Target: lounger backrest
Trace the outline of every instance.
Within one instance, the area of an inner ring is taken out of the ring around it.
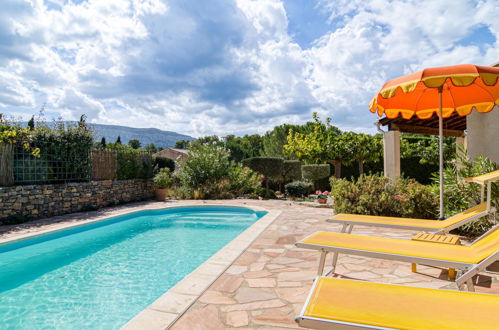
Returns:
[[[475,216],[480,213],[485,212],[487,207],[487,203],[482,203],[472,208],[457,214],[447,219],[442,221],[442,223],[445,227],[459,222]]]
[[[497,225],[493,228],[481,238],[476,241],[470,246],[476,254],[480,256],[484,259],[489,256],[493,253],[499,250],[499,227]]]

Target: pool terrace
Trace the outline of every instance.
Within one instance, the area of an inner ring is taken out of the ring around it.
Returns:
[[[181,281],[180,289],[162,297],[161,303],[151,305],[132,322],[127,325],[127,329],[163,329],[169,326],[173,329],[221,329],[225,328],[252,329],[282,329],[297,328],[294,318],[302,307],[316,274],[319,252],[296,248],[294,242],[317,230],[339,231],[339,226],[324,221],[332,212],[326,208],[314,208],[283,201],[233,200],[228,201],[209,201],[209,204],[242,206],[266,209],[275,215],[252,232],[251,236],[238,243],[234,240],[231,244],[239,246],[241,253],[234,253],[223,267],[210,268],[203,263],[204,271],[212,274],[211,279],[201,285],[195,275],[191,274]],[[447,270],[419,265],[417,273],[411,273],[409,264],[383,260],[341,255],[337,271],[341,277],[371,281],[434,288],[444,288],[455,289],[455,284],[447,281]],[[169,206],[200,205],[203,201],[174,201],[165,203],[152,202],[105,209],[98,211],[46,219],[15,227],[1,227],[0,241],[24,237],[43,232],[139,210],[159,208]],[[359,226],[354,229],[355,234],[409,239],[415,232]],[[499,275],[485,272],[475,279],[477,292],[499,293]],[[491,269],[497,271],[499,267],[496,262]]]

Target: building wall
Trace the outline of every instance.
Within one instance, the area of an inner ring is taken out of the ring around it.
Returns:
[[[101,207],[115,205],[130,202],[144,200],[153,198],[154,194],[154,189],[152,180],[122,180],[118,181],[106,180],[88,182],[46,185],[34,185],[3,187],[0,188],[0,222],[14,216],[21,217],[28,219],[33,219],[53,216],[82,211],[94,210]]]
[[[478,113],[475,111],[467,117],[467,143],[468,153],[471,158],[474,158],[480,155],[487,157],[497,163],[499,163],[499,107],[495,107],[490,113]]]

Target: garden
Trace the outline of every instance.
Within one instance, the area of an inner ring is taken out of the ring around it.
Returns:
[[[331,124],[331,119],[322,120],[314,113],[313,120],[302,125],[280,125],[261,136],[257,134],[238,137],[230,135],[224,137],[208,136],[192,141],[178,141],[175,147],[189,149],[189,157],[175,162],[171,159],[153,156],[152,152],[158,149],[154,146],[141,147],[140,141],[132,140],[126,145],[119,140],[107,144],[104,138],[97,143],[92,131],[85,122],[85,115],[76,124],[60,121],[49,124],[43,121],[30,121],[27,127],[2,119],[0,127],[2,155],[1,168],[1,185],[52,184],[101,180],[153,180],[158,199],[224,199],[237,198],[272,199],[276,198],[332,204],[337,213],[349,213],[431,219],[437,219],[438,211],[438,139],[434,137],[404,134],[401,140],[402,176],[393,181],[382,176],[382,136],[344,132]],[[445,215],[449,216],[467,209],[479,201],[480,192],[478,187],[463,183],[463,178],[495,170],[499,166],[484,158],[470,160],[455,152],[454,138],[445,138]],[[490,217],[461,228],[466,232],[479,235],[494,223]],[[499,193],[495,187],[492,195],[495,201]]]

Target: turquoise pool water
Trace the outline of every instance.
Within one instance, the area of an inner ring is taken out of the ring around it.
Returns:
[[[266,213],[243,208],[223,207],[185,207],[134,213],[55,233],[0,246],[0,329],[116,329],[124,324]]]

